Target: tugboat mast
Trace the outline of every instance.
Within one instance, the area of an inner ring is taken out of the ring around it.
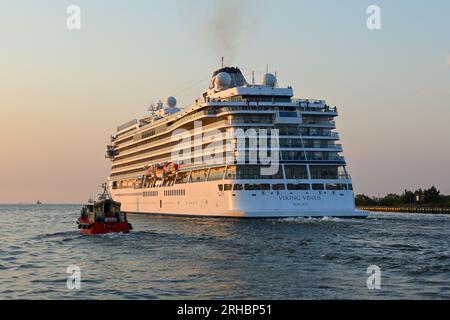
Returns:
[[[111,195],[110,195],[108,187],[108,183],[103,183],[101,186],[103,190],[103,192],[102,193],[98,195],[98,200],[101,201],[109,199],[111,199]]]

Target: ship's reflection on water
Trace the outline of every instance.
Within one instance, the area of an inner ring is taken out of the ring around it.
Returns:
[[[129,215],[135,231],[128,235],[80,236],[76,230],[75,222],[79,206],[0,206],[0,213],[3,222],[0,228],[3,243],[0,264],[0,298],[32,298],[171,299],[244,299],[259,298],[263,299],[390,298],[447,298],[450,294],[450,257],[448,232],[450,217],[400,214],[374,215],[365,220],[319,219],[248,220],[209,218],[188,218],[142,215]],[[378,265],[382,273],[382,290],[367,290],[367,266]],[[81,270],[81,289],[72,291],[66,287],[68,265],[78,265]]]

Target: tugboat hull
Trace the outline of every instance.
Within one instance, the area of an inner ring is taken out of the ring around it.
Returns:
[[[91,224],[87,223],[85,224],[81,223],[79,224],[80,232],[85,235],[93,235],[113,233],[121,233],[128,234],[132,228],[130,224],[126,222],[121,222],[117,223],[95,223]]]

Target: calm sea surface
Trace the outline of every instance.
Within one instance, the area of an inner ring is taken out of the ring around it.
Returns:
[[[0,206],[0,299],[33,299],[212,299],[393,299],[450,299],[450,216],[403,214],[373,214],[366,220],[321,219],[243,220],[162,217],[143,215],[130,215],[129,220],[134,224],[134,232],[128,235],[81,236],[75,225],[80,206],[8,206]],[[81,269],[81,290],[69,290],[66,286],[68,265],[78,265]],[[372,265],[381,267],[381,290],[367,290],[367,268]]]

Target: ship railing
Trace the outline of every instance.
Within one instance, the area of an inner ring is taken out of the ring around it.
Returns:
[[[130,154],[137,152],[143,151],[143,150],[156,147],[156,145],[151,144],[153,145],[144,145],[135,150],[131,149],[131,150],[122,151],[120,155],[116,157],[116,161],[120,161],[122,156],[127,156]],[[227,125],[226,119],[221,121],[218,121],[213,123],[209,125],[202,126],[202,131],[204,132],[210,129],[219,129],[222,127]],[[159,139],[157,145],[160,146],[164,146],[165,144],[173,142],[173,138],[172,136],[167,138]],[[191,129],[191,130],[185,132],[186,136],[193,136],[195,131],[195,129]]]
[[[331,108],[327,106],[323,107],[317,107],[311,108],[313,107],[300,106],[300,111],[305,111],[318,112],[322,112],[337,113],[337,107],[333,107]]]
[[[138,120],[137,119],[133,119],[135,120],[132,120],[124,124],[117,127],[117,132],[123,131],[124,130],[130,127],[134,126],[138,124]]]
[[[220,113],[238,111],[277,111],[280,109],[276,107],[251,106],[234,106],[232,107],[222,107],[219,109],[209,111],[213,114],[217,114]]]
[[[225,112],[242,111],[278,111],[280,110],[278,106],[262,106],[248,105],[246,106],[234,106],[220,107],[220,109],[207,111],[211,114],[216,114]],[[327,107],[329,106],[321,107],[313,107],[299,106],[300,111],[323,112],[323,113],[328,112],[337,113],[337,109],[336,107],[332,108]]]
[[[342,150],[342,145],[340,144],[334,144],[318,145],[307,143],[306,143],[304,147],[306,148],[323,149],[329,149]],[[302,148],[300,145],[298,148]]]
[[[304,133],[303,132],[302,137],[329,137],[338,138],[340,137],[338,133],[337,132],[334,132],[330,133],[313,133],[307,134],[309,133]]]
[[[337,156],[321,157],[311,157],[310,155],[307,159],[307,160],[318,161],[335,161],[344,162],[345,160],[345,158],[341,156]]]
[[[325,100],[315,99],[304,99],[294,98],[293,97],[292,102],[298,103],[313,104],[323,104],[323,106],[326,102]]]
[[[307,125],[327,125],[334,126],[336,124],[334,120],[328,121],[318,121],[310,120],[306,120],[302,122],[302,124]]]
[[[338,178],[340,179],[338,180],[351,180],[351,175],[347,173],[343,172],[339,172]]]
[[[337,149],[341,150],[343,148],[342,145],[343,144],[331,144],[329,145],[328,145],[324,148],[333,149]]]
[[[328,136],[336,138],[339,138],[339,133],[335,132],[331,132],[333,133],[329,133]]]

